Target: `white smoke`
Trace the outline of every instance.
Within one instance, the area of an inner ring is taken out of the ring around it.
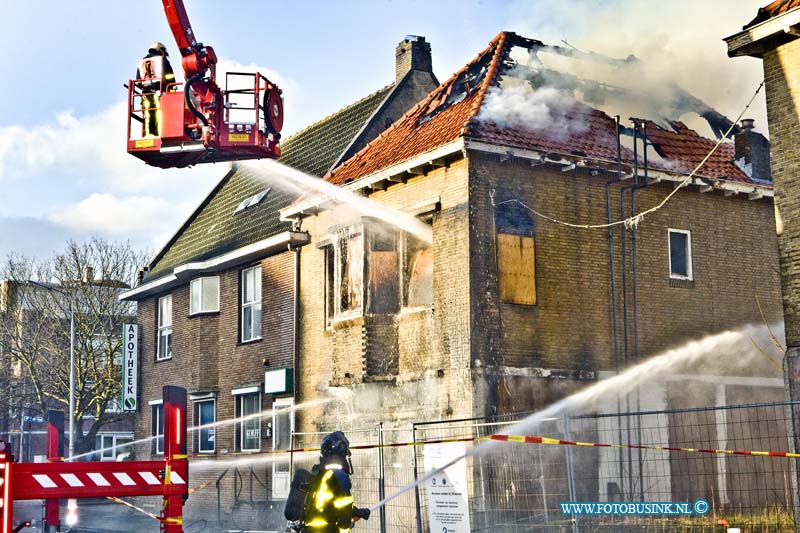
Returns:
[[[534,91],[528,83],[517,83],[489,89],[485,98],[481,112],[480,118],[493,121],[502,126],[523,127],[535,130],[547,130],[556,135],[566,135],[570,133],[579,133],[586,129],[586,123],[572,119],[576,104],[575,100],[554,87],[545,87]]]

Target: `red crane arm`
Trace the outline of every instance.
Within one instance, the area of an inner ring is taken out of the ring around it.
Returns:
[[[187,56],[194,52],[194,49],[197,44],[184,4],[182,0],[162,0],[169,25],[180,51],[182,56]]]
[[[167,20],[182,56],[182,64],[185,76],[187,80],[196,75],[204,76],[207,70],[211,69],[211,81],[214,82],[215,74],[213,67],[218,61],[212,47],[203,45],[197,41],[186,11],[183,0],[162,0]]]

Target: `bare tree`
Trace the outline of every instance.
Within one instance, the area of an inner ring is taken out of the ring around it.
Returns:
[[[92,450],[97,432],[105,425],[125,418],[118,405],[121,389],[122,323],[135,321],[136,305],[118,300],[120,292],[134,283],[137,267],[144,263],[145,255],[131,247],[129,243],[119,244],[95,238],[83,243],[69,241],[64,251],[43,262],[20,256],[11,256],[0,269],[0,279],[5,279],[0,300],[0,348],[11,395],[3,399],[12,410],[25,408],[41,414],[54,407],[63,408],[69,405],[70,387],[70,316],[74,316],[75,405],[74,414],[75,424],[74,447],[76,454]]]

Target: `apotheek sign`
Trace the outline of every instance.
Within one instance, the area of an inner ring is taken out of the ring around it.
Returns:
[[[122,409],[125,411],[135,411],[137,407],[138,369],[138,325],[132,324],[123,324],[123,338],[124,344],[123,349],[122,370],[123,374],[122,378]]]

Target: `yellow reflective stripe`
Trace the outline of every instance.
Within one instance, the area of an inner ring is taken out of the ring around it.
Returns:
[[[333,503],[334,507],[338,509],[344,507],[353,503],[354,499],[352,496],[347,496],[345,497],[337,498]]]
[[[305,525],[312,527],[323,526],[328,525],[328,522],[323,519],[319,518],[316,518],[310,522],[309,522]]]
[[[339,531],[339,533],[348,533],[352,530],[350,528],[344,529],[340,528]]]
[[[317,510],[323,511],[326,503],[334,498],[334,494],[327,488],[327,482],[333,475],[333,471],[327,470],[321,480],[319,488],[317,491],[315,502]]]

